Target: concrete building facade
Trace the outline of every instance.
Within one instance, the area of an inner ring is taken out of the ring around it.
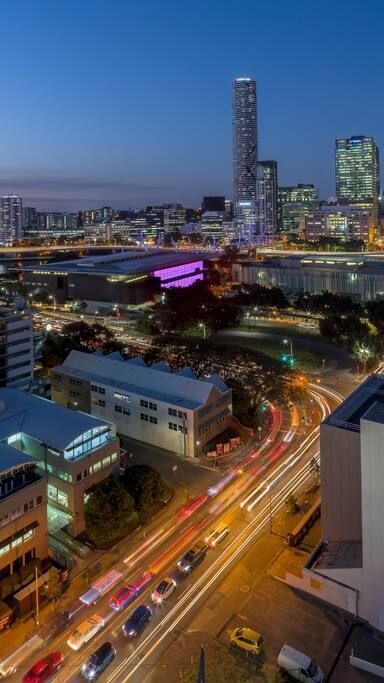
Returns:
[[[116,424],[117,433],[176,453],[186,457],[197,457],[202,454],[203,447],[228,427],[232,416],[232,392],[218,375],[214,375],[198,380],[189,367],[173,374],[164,362],[147,367],[141,358],[124,361],[120,355],[105,356],[72,351],[62,365],[54,369],[52,379],[52,399],[64,407],[76,407],[100,418],[109,420]]]

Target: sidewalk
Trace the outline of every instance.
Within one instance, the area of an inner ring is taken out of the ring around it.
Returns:
[[[85,592],[93,581],[107,572],[123,559],[127,552],[126,545],[129,541],[131,552],[143,537],[144,529],[146,536],[157,529],[183,505],[187,502],[189,495],[187,488],[182,483],[176,484],[172,483],[174,494],[170,503],[156,514],[150,524],[144,527],[140,526],[131,534],[122,540],[115,546],[107,551],[93,551],[85,562],[77,563],[72,571],[69,587],[57,603],[55,611],[53,612],[51,603],[46,603],[39,609],[39,616],[40,626],[36,625],[34,617],[31,613],[18,621],[10,628],[0,634],[0,656],[1,660],[12,654],[15,650],[30,639],[32,635],[39,635],[49,637],[52,633],[55,617],[61,611],[71,611],[75,602],[77,607],[78,596]],[[12,647],[8,645],[12,640]]]

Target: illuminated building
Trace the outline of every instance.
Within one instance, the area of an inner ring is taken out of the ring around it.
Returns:
[[[199,380],[189,367],[172,374],[166,363],[161,362],[147,367],[142,358],[135,358],[124,361],[120,354],[102,355],[71,351],[64,363],[53,370],[52,383],[52,397],[58,403],[66,406],[75,380],[79,395],[77,399],[79,409],[115,423],[118,434],[188,457],[201,456],[203,446],[228,427],[232,417],[232,391],[219,376],[214,374]]]
[[[167,233],[177,232],[186,222],[186,209],[182,205],[178,204],[172,204],[164,207],[164,232]]]
[[[23,462],[23,455],[29,464],[36,463],[37,467],[36,479],[42,482],[39,492],[40,504],[35,498],[35,505],[48,503],[45,513],[48,518],[49,533],[65,526],[74,537],[85,530],[84,509],[84,498],[88,490],[111,474],[118,474],[120,463],[120,446],[114,424],[76,410],[81,404],[83,392],[79,381],[72,379],[64,406],[32,394],[11,389],[0,389],[0,461],[3,455],[2,451],[3,443],[7,445],[7,458],[13,451],[15,464]],[[22,513],[28,498],[25,492],[20,508],[12,506],[15,516],[18,509]],[[5,488],[11,489],[11,481]],[[44,535],[47,528],[42,525]],[[0,497],[0,518],[2,502]]]
[[[118,304],[120,309],[124,309],[150,301],[160,294],[162,289],[173,287],[185,287],[204,278],[204,265],[205,255],[190,252],[150,251],[129,250],[118,253],[94,256],[48,264],[40,267],[23,266],[24,283],[35,290],[47,292],[55,296],[56,301],[60,303],[76,300],[87,301],[89,310],[109,311],[113,305]]]
[[[223,222],[225,217],[225,213],[217,211],[206,211],[202,216],[201,221],[202,231],[203,237],[213,240],[221,240],[223,237]]]
[[[4,245],[11,245],[22,238],[23,215],[22,210],[22,198],[15,194],[10,194],[8,195],[3,195],[0,200],[0,243]]]
[[[277,231],[277,161],[259,161],[257,165],[257,205],[258,215],[257,219],[258,227],[257,231],[259,235],[274,235]]]
[[[372,137],[360,136],[354,136],[348,139],[337,139],[335,143],[336,177],[336,193],[339,203],[353,204],[371,210],[375,229],[378,225],[378,202],[380,191],[379,151]]]
[[[0,354],[1,358],[0,375],[0,387],[10,387],[25,390],[30,388],[33,378],[33,369],[34,365],[33,350],[33,328],[32,315],[30,311],[18,310],[15,306],[8,308],[0,308]]]
[[[232,115],[233,137],[233,186],[235,214],[239,227],[239,231],[243,233],[246,239],[252,240],[256,230],[256,180],[258,153],[256,81],[250,78],[243,77],[235,79],[232,86]]]
[[[357,240],[368,243],[373,234],[371,223],[371,215],[369,210],[355,206],[327,205],[315,211],[311,211],[306,215],[305,222],[305,239],[308,241],[317,241],[322,237],[328,237],[335,238],[343,242],[351,240]]]
[[[280,231],[287,233],[304,231],[305,227],[305,218],[308,212],[318,207],[318,190],[311,184],[299,184],[295,186],[284,186],[278,187],[278,223]]]

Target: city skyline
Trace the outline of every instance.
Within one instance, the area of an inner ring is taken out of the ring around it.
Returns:
[[[129,8],[117,1],[107,11],[104,3],[83,2],[79,8],[72,2],[58,10],[42,0],[37,13],[23,0],[4,8],[4,20],[9,27],[1,47],[5,63],[12,53],[12,68],[5,75],[4,87],[10,94],[3,116],[4,144],[0,173],[0,193],[20,193],[25,203],[41,209],[76,210],[97,205],[113,205],[122,208],[177,201],[189,206],[198,206],[203,195],[232,195],[231,82],[242,74],[255,79],[258,85],[259,159],[277,159],[281,184],[314,183],[323,199],[335,194],[334,140],[361,134],[374,137],[379,148],[384,145],[381,121],[379,15],[384,11],[378,3],[368,0],[377,20],[372,24],[369,11],[359,18],[361,35],[369,36],[362,47],[348,40],[355,25],[354,1],[348,12],[327,2],[321,15],[307,7],[292,9],[280,3],[277,11],[245,1],[240,14],[232,2],[223,14],[215,1],[201,14],[198,6],[183,10],[171,1],[161,8],[156,6]],[[108,40],[109,51],[92,49],[87,35],[96,47],[101,40]],[[58,50],[56,46],[70,39],[76,50]],[[187,49],[197,38],[206,48],[202,50]],[[366,104],[375,96],[376,106],[368,110]],[[359,79],[360,97],[356,99],[355,80]],[[279,54],[269,51],[274,43],[279,43]],[[218,30],[213,36],[210,29],[213,20]],[[22,48],[15,51],[16,34]],[[173,41],[163,39],[172,30]],[[28,53],[28,74],[25,69],[25,57]],[[228,40],[234,47],[227,51]]]

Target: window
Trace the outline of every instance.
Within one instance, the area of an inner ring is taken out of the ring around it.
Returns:
[[[149,408],[155,411],[157,411],[157,404],[152,402],[149,402]]]
[[[101,461],[98,462],[93,465],[93,472],[96,472],[101,469]]]
[[[177,431],[177,424],[173,423],[170,422],[169,425],[169,429],[172,430]]]
[[[81,381],[76,379],[70,378],[69,383],[70,385],[77,386],[82,386],[82,382]]]
[[[177,410],[176,410],[172,408],[168,408],[168,414],[171,416],[177,417]]]
[[[71,390],[70,389],[69,394],[72,397],[80,397],[81,395],[81,393],[77,391]]]
[[[96,385],[92,384],[91,385],[91,391],[96,392],[98,391],[98,387]]]
[[[105,400],[99,399],[98,401],[98,405],[101,407],[105,407],[106,403]]]
[[[82,474],[80,473],[79,472],[76,476],[76,481],[81,481],[82,477]]]
[[[32,500],[30,501],[29,502],[29,510],[32,510],[34,507],[34,501]]]
[[[33,529],[31,529],[25,533],[23,537],[23,541],[26,542],[28,542],[32,537],[33,539],[34,533],[35,535],[35,530]]]
[[[24,504],[24,512],[25,514],[28,510],[28,503]]]
[[[13,548],[16,547],[22,543],[23,542],[23,538],[24,537],[20,536],[19,537],[13,540],[11,544],[12,549]]]
[[[130,415],[130,409],[116,405],[115,406],[114,408],[115,412],[120,413],[126,415]]]
[[[36,500],[36,504],[38,505],[42,504],[42,496],[38,496]]]
[[[58,491],[58,503],[65,507],[68,507],[68,495],[65,493],[59,490]]]
[[[178,412],[178,417],[183,419],[186,420],[187,418],[187,416],[185,412],[179,411]]]
[[[108,457],[103,458],[102,462],[102,466],[105,467],[109,465],[111,461],[111,460],[110,456],[106,456]]]
[[[149,418],[150,417],[146,414],[141,413],[140,418],[142,420],[148,422]]]
[[[83,472],[83,476],[85,479],[88,475],[88,471],[86,468]]]
[[[9,437],[8,436],[7,443],[10,444],[21,440],[21,433],[17,433],[13,435]]]
[[[186,434],[187,434],[187,427],[183,427],[182,425],[178,425],[178,431],[183,433]]]
[[[10,545],[8,544],[0,549],[0,557],[4,555],[10,551]]]
[[[140,406],[148,408],[148,401],[146,400],[141,399],[140,402]]]
[[[156,417],[150,416],[149,419],[150,423],[155,424],[159,423],[158,422],[158,419]]]
[[[99,387],[98,388],[98,393],[103,394],[101,395],[105,395],[105,388]]]
[[[111,461],[113,462],[117,460],[117,454],[116,452],[112,454],[111,457]]]
[[[114,394],[114,398],[125,401],[129,402],[130,400],[130,396],[126,394],[118,393],[120,392],[115,392]]]

